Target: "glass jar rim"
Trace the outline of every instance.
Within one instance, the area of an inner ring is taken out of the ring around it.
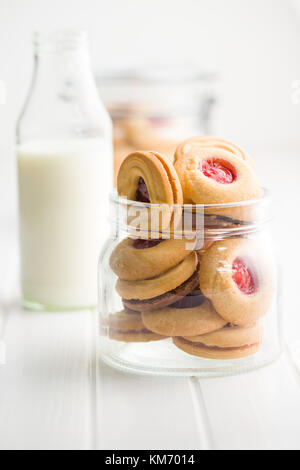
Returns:
[[[271,193],[269,189],[262,187],[262,192],[261,197],[254,199],[236,202],[232,202],[213,204],[172,204],[172,207],[177,208],[181,207],[185,209],[198,209],[203,210],[207,209],[209,210],[227,208],[240,208],[247,207],[255,205],[271,205]],[[116,203],[123,205],[127,205],[134,206],[138,208],[146,208],[157,207],[164,204],[157,204],[147,203],[135,201],[120,197],[117,193],[117,191],[115,188],[110,194],[110,201]]]
[[[186,238],[182,233],[194,234],[205,233],[205,238],[220,239],[259,232],[263,226],[270,222],[272,218],[270,211],[271,196],[268,189],[262,188],[261,198],[238,202],[217,204],[153,204],[129,200],[119,197],[115,189],[110,196],[110,202],[113,206],[109,217],[114,233],[120,232],[131,233],[138,238]],[[146,224],[136,230],[128,220],[128,213],[134,219],[136,214],[136,221],[147,220]],[[172,227],[168,225],[167,230],[159,224],[159,230],[156,222],[160,216],[166,216]],[[140,215],[144,213],[144,219]],[[186,223],[189,228],[186,230]]]

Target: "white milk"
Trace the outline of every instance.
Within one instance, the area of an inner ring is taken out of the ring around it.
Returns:
[[[106,217],[105,210],[112,181],[112,163],[111,150],[106,141],[97,138],[66,141],[43,141],[30,143],[20,146],[18,151],[20,225],[20,237],[22,265],[21,269],[24,303],[29,302],[55,308],[77,308],[97,305],[97,264],[102,242],[105,238]]]

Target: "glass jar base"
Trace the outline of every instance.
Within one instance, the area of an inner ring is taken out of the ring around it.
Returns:
[[[282,352],[280,348],[274,351],[274,345],[265,341],[259,352],[254,355],[244,358],[224,361],[208,359],[192,356],[174,348],[171,340],[147,343],[120,343],[120,345],[112,347],[112,341],[102,337],[101,342],[101,351],[100,356],[104,363],[120,371],[139,375],[158,376],[189,377],[212,378],[237,375],[255,370],[266,366],[278,359]]]
[[[41,304],[37,302],[31,301],[23,298],[22,305],[25,310],[39,312],[70,312],[88,310],[95,310],[96,306],[95,305],[91,306],[92,305],[86,306],[88,305],[78,306],[60,306]]]

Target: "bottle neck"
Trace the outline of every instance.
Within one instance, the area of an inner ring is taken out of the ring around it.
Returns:
[[[48,35],[34,35],[34,53],[35,63],[32,83],[23,109],[17,125],[17,139],[19,143],[24,141],[45,138],[64,138],[69,136],[106,135],[106,128],[110,127],[110,122],[99,96],[91,66],[87,36],[83,33],[69,33],[64,32]]]
[[[85,33],[80,32],[70,33],[62,32],[44,36],[42,35],[35,35],[34,39],[35,55],[34,53],[35,63],[35,73],[37,86],[45,86],[49,89],[49,82],[64,84],[66,88],[79,81],[84,80],[93,80],[87,37]]]

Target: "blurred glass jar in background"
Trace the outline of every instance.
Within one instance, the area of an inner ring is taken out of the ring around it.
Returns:
[[[204,74],[194,69],[187,68],[183,69],[173,68],[144,69],[139,69],[123,71],[108,71],[97,76],[97,82],[101,95],[112,118],[114,127],[114,163],[115,181],[120,166],[124,158],[131,152],[135,150],[153,150],[158,151],[173,159],[174,152],[179,142],[194,135],[207,134],[212,133],[212,112],[215,99],[213,88],[214,84],[214,75]]]
[[[97,260],[104,234],[106,201],[113,182],[112,133],[111,120],[100,99],[90,64],[87,35],[83,32],[63,31],[50,34],[34,34],[35,60],[33,77],[27,100],[17,125],[17,147],[19,182],[21,271],[24,307],[43,310],[70,309],[96,306],[97,297]]]

